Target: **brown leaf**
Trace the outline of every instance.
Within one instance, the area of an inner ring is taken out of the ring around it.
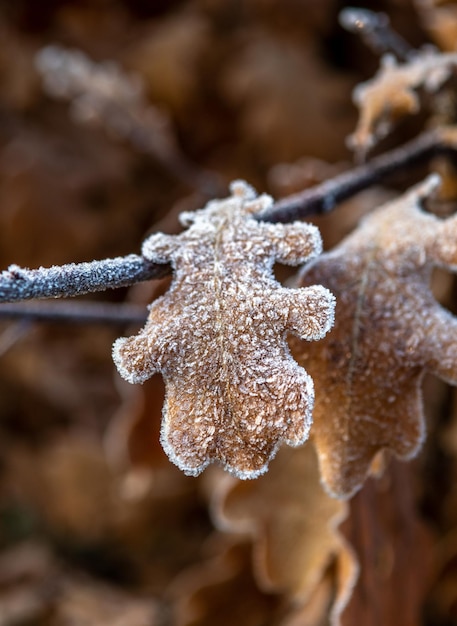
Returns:
[[[439,219],[421,210],[420,205],[438,183],[435,176],[395,200],[380,208],[363,221],[357,230],[332,251],[324,255],[301,274],[299,286],[320,283],[331,289],[337,298],[335,327],[328,337],[316,344],[304,344],[292,339],[294,355],[314,377],[316,391],[313,434],[324,483],[328,491],[338,497],[349,497],[362,485],[374,456],[381,448],[388,448],[401,458],[412,458],[421,447],[425,433],[420,383],[426,370],[451,384],[457,384],[457,320],[436,302],[429,288],[430,273],[433,265],[451,269],[457,264],[457,218]]]
[[[305,603],[323,577],[327,568],[341,552],[348,549],[336,529],[347,513],[347,503],[330,498],[320,485],[317,460],[313,447],[308,444],[296,450],[281,448],[268,474],[253,482],[240,482],[230,478],[216,491],[215,516],[218,525],[228,531],[248,534],[253,540],[253,562],[257,581],[262,589],[283,593],[292,598],[294,603]]]
[[[121,375],[131,383],[141,383],[159,371],[163,374],[167,392],[161,435],[162,444],[170,459],[187,474],[197,476],[209,463],[217,461],[240,478],[253,478],[265,472],[281,441],[297,446],[307,439],[313,398],[312,380],[292,359],[285,338],[286,330],[308,340],[319,340],[332,325],[334,301],[329,291],[317,285],[304,289],[286,289],[274,279],[271,266],[275,260],[291,265],[303,263],[320,252],[321,240],[316,227],[298,222],[285,225],[259,222],[254,215],[272,204],[272,199],[265,195],[257,198],[254,190],[239,180],[232,185],[232,197],[212,201],[201,211],[181,214],[182,222],[190,227],[180,235],[153,234],[143,245],[143,256],[157,262],[172,262],[175,277],[168,292],[151,305],[147,325],[136,337],[118,339],[114,344],[113,357]]]
[[[357,86],[353,93],[354,103],[359,107],[360,113],[358,125],[353,135],[348,138],[349,146],[363,156],[382,138],[389,133],[391,128],[398,118],[419,112],[420,106],[420,100],[417,91],[421,88],[430,93],[436,93],[450,76],[457,64],[457,54],[444,54],[428,48],[414,54],[409,61],[403,64],[398,64],[393,56],[385,55],[381,61],[381,66],[377,74],[370,80]]]

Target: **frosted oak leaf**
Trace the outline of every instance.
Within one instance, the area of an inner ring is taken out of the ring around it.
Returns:
[[[203,210],[180,214],[181,222],[190,227],[180,235],[153,234],[143,244],[143,256],[156,262],[170,262],[174,269],[174,279],[168,292],[152,304],[146,325],[137,336],[118,339],[113,348],[114,360],[122,376],[131,383],[141,383],[157,372],[161,372],[167,386],[161,434],[162,444],[170,459],[188,475],[198,475],[209,463],[217,461],[239,478],[254,478],[266,471],[269,462],[282,442],[296,447],[308,438],[314,396],[312,379],[292,358],[286,340],[286,333],[290,332],[306,340],[317,340],[324,336],[333,323],[334,297],[322,286],[293,289],[284,288],[274,278],[272,268],[274,261],[298,266],[321,252],[321,238],[315,226],[298,222],[283,225],[260,222],[254,216],[272,204],[272,199],[265,195],[258,197],[246,183],[235,181],[231,187],[232,194],[228,199],[211,201]]]
[[[439,178],[434,175],[396,200],[381,207],[364,219],[357,229],[330,252],[326,253],[302,271],[298,285],[304,286],[318,282],[333,290],[337,299],[335,326],[326,338],[317,344],[304,344],[293,339],[293,354],[310,373],[316,384],[316,402],[314,412],[313,439],[318,453],[323,483],[330,493],[338,497],[349,497],[362,486],[375,455],[383,448],[404,459],[415,457],[426,437],[421,388],[424,373],[429,372],[450,384],[457,385],[457,318],[441,307],[434,297],[429,284],[433,267],[440,267],[453,272],[457,271],[457,215],[442,220],[423,210],[421,205],[437,186]]]

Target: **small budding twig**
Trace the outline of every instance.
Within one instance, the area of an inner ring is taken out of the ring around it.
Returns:
[[[278,201],[268,210],[258,214],[257,219],[264,221],[285,223],[319,214],[329,213],[336,205],[368,187],[385,179],[390,175],[441,154],[455,156],[457,152],[457,130],[451,127],[424,133],[414,140],[398,148],[373,159],[368,163],[341,174],[326,182]],[[171,272],[171,266],[151,262],[138,255],[130,255],[113,259],[30,270],[13,265],[0,274],[0,302],[12,302],[33,299],[67,297],[132,285],[140,282],[163,277]]]
[[[414,49],[397,33],[392,29],[388,15],[381,12],[377,13],[367,9],[361,8],[349,7],[342,10],[339,15],[339,22],[342,27],[349,32],[360,35],[365,44],[378,55],[388,52],[392,53],[401,61],[406,61]]]

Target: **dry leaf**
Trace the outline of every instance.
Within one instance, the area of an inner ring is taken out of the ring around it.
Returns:
[[[252,537],[254,548],[253,561],[257,582],[263,590],[286,594],[295,603],[305,603],[322,579],[329,564],[334,561],[339,553],[348,549],[336,529],[347,514],[347,503],[330,498],[320,485],[317,459],[313,447],[308,444],[296,450],[282,448],[268,474],[253,482],[240,482],[228,477],[215,492],[214,514],[217,525],[226,531],[246,534]],[[357,568],[354,562],[354,575]]]
[[[421,447],[425,434],[421,389],[422,376],[426,370],[451,384],[457,384],[457,320],[437,303],[428,285],[433,265],[453,270],[457,264],[457,216],[442,220],[421,210],[421,203],[435,188],[439,179],[432,176],[397,200],[385,205],[363,220],[359,228],[332,251],[323,255],[301,274],[299,285],[322,283],[336,294],[337,302],[335,327],[328,337],[316,344],[305,344],[293,339],[293,353],[312,375],[316,385],[313,434],[324,483],[328,491],[338,497],[349,497],[362,485],[374,456],[381,449],[388,448],[401,458],[412,458]]]
[[[150,307],[149,319],[144,329],[135,337],[118,339],[114,345],[113,356],[121,375],[130,382],[142,382],[159,370],[164,376],[167,392],[161,437],[164,448],[171,460],[188,475],[197,475],[211,462],[217,461],[240,478],[253,478],[265,472],[280,443],[299,446],[308,436],[313,400],[312,379],[291,359],[284,333],[288,331],[308,340],[317,340],[327,332],[333,321],[334,298],[329,291],[319,286],[292,290],[284,288],[273,278],[272,265],[275,260],[292,265],[303,263],[320,252],[321,240],[316,227],[298,222],[289,225],[260,223],[254,215],[272,204],[269,196],[256,197],[254,191],[243,182],[232,183],[233,195],[227,199],[210,202],[204,210],[181,214],[182,221],[191,227],[181,235],[173,236],[158,233],[147,239],[143,247],[143,256],[154,261],[173,263],[175,274],[170,290]]]
[[[430,93],[436,93],[451,75],[457,64],[457,54],[442,54],[433,49],[427,48],[415,53],[407,63],[399,64],[392,55],[388,54],[383,56],[381,60],[381,66],[377,74],[370,80],[357,86],[353,93],[353,99],[360,111],[359,121],[355,133],[348,138],[349,146],[362,157],[381,139],[388,134],[397,119],[408,114],[413,114],[418,112],[420,108],[420,101],[417,91],[421,88]]]

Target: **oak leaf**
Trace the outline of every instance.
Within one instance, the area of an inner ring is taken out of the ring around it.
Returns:
[[[118,339],[114,344],[113,357],[121,375],[132,383],[142,382],[158,371],[162,373],[166,386],[166,397],[161,435],[162,444],[170,459],[188,475],[197,475],[211,462],[218,461],[228,470],[241,478],[254,478],[266,471],[268,464],[282,441],[297,446],[305,441],[309,432],[314,392],[311,378],[291,357],[285,338],[286,331],[308,340],[321,339],[333,323],[334,299],[328,290],[318,285],[298,290],[284,288],[273,278],[272,267],[274,260],[295,266],[314,257],[321,251],[321,238],[315,226],[298,222],[286,225],[259,222],[254,216],[272,204],[269,196],[256,197],[254,192],[245,182],[232,183],[232,196],[223,200],[213,201],[200,211],[181,214],[181,221],[190,228],[179,235],[153,234],[143,245],[143,256],[157,262],[170,262],[174,269],[174,279],[168,292],[152,304],[146,327],[135,337]]]
[[[353,92],[353,100],[360,110],[359,120],[355,131],[348,139],[348,145],[362,157],[381,139],[388,134],[397,119],[406,115],[417,113],[420,109],[420,99],[417,91],[422,87],[426,92],[433,93],[437,92],[451,75],[457,64],[457,53],[440,53],[434,49],[427,48],[417,52],[405,64],[398,64],[394,57],[388,53],[381,58],[381,66],[378,72],[372,79],[356,86]]]
[[[433,175],[398,199],[383,206],[364,219],[356,231],[302,272],[298,284],[304,286],[317,282],[326,286],[335,293],[337,300],[335,327],[326,339],[316,344],[305,345],[292,339],[294,357],[312,374],[316,387],[313,436],[318,453],[323,482],[329,492],[338,497],[349,497],[361,487],[376,453],[386,447],[405,460],[416,455],[422,444],[425,434],[421,389],[422,376],[427,371],[451,384],[457,384],[457,319],[437,303],[429,287],[430,274],[434,266],[455,270],[457,265],[457,216],[441,220],[421,209],[421,202],[436,188],[439,178]]]
[[[215,523],[223,530],[234,533],[244,533],[253,539],[253,563],[257,581],[262,590],[284,594],[296,604],[306,603],[324,576],[329,565],[335,562],[341,552],[352,553],[338,531],[338,526],[346,517],[348,510],[347,503],[331,498],[320,485],[317,459],[313,445],[308,444],[296,450],[282,448],[269,472],[254,482],[241,482],[229,477],[215,490],[213,504]],[[353,566],[347,577],[346,586],[352,587],[357,574],[357,565],[353,558]]]

